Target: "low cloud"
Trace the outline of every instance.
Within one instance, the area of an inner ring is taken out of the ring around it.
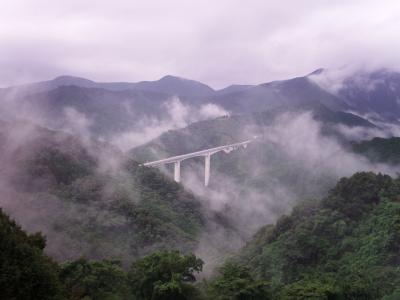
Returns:
[[[162,104],[165,110],[165,112],[162,117],[148,116],[143,116],[132,129],[129,130],[120,134],[116,134],[109,142],[125,151],[142,144],[146,143],[167,131],[185,127],[191,123],[202,120],[215,118],[220,116],[229,115],[229,112],[217,105],[209,103],[204,104],[199,107],[192,106],[182,103],[178,97],[174,97]]]
[[[328,69],[324,69],[322,72],[308,76],[308,78],[318,85],[323,89],[335,95],[339,95],[340,91],[351,81],[351,85],[355,88],[358,88],[368,92],[373,91],[377,85],[383,83],[383,80],[374,78],[371,77],[371,72],[378,71],[385,71],[376,67],[370,67],[351,64],[344,67]]]
[[[202,119],[210,119],[215,118],[221,116],[229,116],[229,112],[224,109],[216,104],[208,103],[209,104],[205,104],[200,107],[199,113]]]
[[[204,234],[196,253],[204,259],[211,268],[217,257],[234,251],[242,245],[263,225],[274,223],[283,213],[288,213],[295,204],[307,198],[322,197],[332,188],[339,178],[361,171],[374,171],[396,176],[397,168],[384,164],[371,163],[367,158],[347,150],[334,136],[327,136],[322,133],[322,124],[314,119],[312,113],[295,114],[285,113],[277,117],[271,125],[263,127],[250,126],[243,129],[239,136],[251,137],[255,135],[260,137],[245,149],[237,150],[227,154],[222,153],[213,155],[211,161],[211,179],[209,187],[204,188],[204,159],[193,159],[182,162],[181,179],[184,186],[194,192],[208,209],[224,216],[232,227],[232,231],[213,223]],[[228,168],[217,169],[222,165],[229,166]],[[357,131],[353,136],[361,134]]]

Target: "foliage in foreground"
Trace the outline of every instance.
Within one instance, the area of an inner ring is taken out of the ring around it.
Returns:
[[[264,299],[266,300],[271,299],[269,293],[269,286],[267,282],[262,280],[256,280],[251,274],[249,269],[243,266],[231,263],[228,263],[220,268],[218,277],[209,283],[208,294],[210,299],[221,300],[241,300]]]
[[[115,261],[89,261],[82,259],[58,266],[42,253],[45,243],[43,236],[26,234],[4,214],[0,212],[0,299],[64,299],[79,300],[178,299],[254,300],[261,299],[276,299],[280,300],[299,299],[378,299],[387,300],[400,299],[400,271],[400,180],[379,174],[367,173],[358,173],[350,178],[342,178],[328,196],[320,201],[306,201],[295,208],[290,216],[282,216],[275,226],[270,225],[263,227],[241,252],[221,267],[217,275],[210,280],[195,284],[196,274],[202,270],[203,262],[193,255],[185,255],[175,251],[156,252],[134,262],[127,272]]]
[[[61,285],[58,278],[59,269],[58,265],[42,253],[45,245],[45,240],[40,234],[28,235],[0,209],[0,299],[18,299],[35,300],[58,299],[61,295]]]
[[[44,254],[45,240],[40,234],[28,235],[14,222],[0,210],[0,299],[19,300],[44,300],[48,299],[71,300],[114,300],[145,299],[196,299],[200,292],[191,284],[196,281],[195,274],[202,271],[203,261],[193,255],[184,255],[177,251],[164,251],[156,252],[133,263],[129,271],[124,271],[119,262],[106,260],[100,261],[89,261],[85,259],[79,259],[59,266]]]
[[[181,300],[188,299],[192,296],[196,295],[197,293],[194,287],[188,284],[196,281],[195,273],[202,272],[203,261],[193,255],[183,255],[176,251],[168,252],[156,252],[132,264],[129,274],[132,289],[137,299],[171,299]]]
[[[0,165],[7,175],[2,177],[2,187],[7,185],[7,193],[2,201],[5,210],[13,212],[13,216],[26,228],[34,221],[35,225],[48,236],[57,236],[48,240],[48,253],[58,261],[73,260],[83,256],[89,259],[117,259],[127,264],[156,250],[175,248],[186,253],[192,251],[197,245],[199,234],[205,227],[205,217],[201,203],[194,195],[156,169],[139,166],[137,162],[127,159],[119,151],[104,143],[92,140],[86,142],[69,134],[32,126],[28,124],[0,123]],[[29,138],[18,139],[21,132],[30,132]]]
[[[385,175],[369,173],[357,173],[351,177],[341,179],[328,196],[321,201],[308,201],[296,207],[290,216],[282,216],[275,226],[265,226],[234,260],[239,264],[249,266],[253,276],[270,282],[274,299],[391,299],[400,292],[396,289],[400,283],[400,179],[394,179]]]

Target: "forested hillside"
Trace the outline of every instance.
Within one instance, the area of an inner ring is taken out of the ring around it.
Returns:
[[[290,215],[282,216],[275,225],[268,225],[262,228],[237,256],[232,259],[230,264],[246,267],[250,275],[267,284],[269,292],[273,295],[272,299],[398,299],[400,295],[398,287],[400,280],[400,180],[382,174],[358,173],[349,178],[342,178],[326,197],[320,201],[316,200],[308,200],[295,207]],[[233,288],[237,294],[245,292],[246,287],[229,285],[236,276],[240,279],[241,273],[227,273],[222,275],[218,280],[226,283],[226,287],[220,285],[216,299],[232,299],[224,297]]]
[[[400,137],[385,138],[381,138],[377,137],[371,140],[367,140],[357,143],[353,143],[353,148],[356,153],[362,154],[369,158],[372,161],[391,164],[396,165],[400,164]]]
[[[0,300],[400,300],[400,1],[325,1],[315,0],[223,1],[139,0],[93,1],[71,0],[2,0],[0,11]]]
[[[15,124],[3,123],[0,131],[1,145],[1,189],[3,196],[2,207],[21,223],[23,227],[30,231],[41,230],[48,238],[47,253],[60,260],[79,257],[117,259],[127,262],[156,249],[173,248],[192,252],[197,246],[200,235],[207,228],[206,224],[214,224],[213,215],[206,212],[199,199],[179,185],[156,170],[139,166],[137,162],[127,159],[119,152],[106,144],[93,141],[84,141],[65,133],[52,131],[27,124]]]
[[[28,235],[2,212],[0,212],[0,234],[2,239],[0,257],[2,272],[9,275],[0,279],[0,296],[6,299],[147,299],[295,299],[378,299],[389,300],[398,299],[400,292],[398,288],[400,281],[400,180],[385,175],[370,173],[358,173],[349,178],[342,178],[326,197],[320,200],[306,200],[295,207],[290,215],[283,216],[273,225],[265,225],[238,254],[232,257],[208,280],[196,282],[197,274],[203,270],[203,261],[193,255],[183,255],[175,251],[156,252],[134,262],[126,272],[117,261],[104,260],[95,262],[81,259],[58,265],[42,253],[46,241],[40,234]],[[25,289],[19,289],[23,280]]]
[[[391,122],[398,125],[396,114],[400,110],[397,100],[400,95],[400,73],[388,70],[381,70],[373,72],[356,72],[345,77],[339,91],[334,91],[325,83],[331,76],[330,71],[320,69],[305,76],[253,85],[235,85],[216,91],[203,83],[169,75],[155,81],[127,82],[95,82],[88,79],[70,76],[61,76],[52,80],[0,89],[0,100],[7,104],[5,108],[0,114],[3,119],[23,118],[32,119],[44,126],[58,129],[66,127],[67,123],[79,117],[88,121],[86,130],[94,136],[100,136],[111,140],[118,134],[125,134],[162,123],[166,129],[183,127],[191,122],[228,114],[248,114],[267,111],[273,113],[277,110],[284,111],[305,110],[320,114],[334,122],[340,121],[349,125],[365,126],[368,122]],[[165,126],[172,118],[179,122],[173,126]],[[171,108],[172,101],[179,103],[179,107]],[[71,110],[76,114],[71,116]]]
[[[149,256],[139,260],[131,265],[129,271],[122,269],[120,262],[115,260],[92,261],[82,258],[59,265],[43,253],[46,242],[44,237],[40,233],[29,235],[25,232],[0,209],[0,268],[1,272],[0,281],[0,299],[33,300],[55,300],[112,300],[159,299],[196,299],[200,293],[190,284],[196,280],[195,275],[202,270],[203,262],[193,255],[184,255],[176,251],[170,251],[156,252]]]
[[[291,109],[278,109],[248,114],[225,116],[210,120],[195,122],[186,127],[181,129],[171,130],[162,134],[154,140],[134,148],[131,150],[132,156],[141,161],[158,159],[164,156],[173,156],[226,144],[233,143],[245,139],[250,139],[256,136],[262,137],[278,122],[280,117],[285,114],[291,117],[295,117],[308,112],[314,121],[321,123],[321,131],[327,134],[341,134],[337,131],[335,126],[343,126],[359,128],[375,128],[373,124],[353,114],[349,113],[333,111],[323,106],[320,106],[311,111],[305,108]]]
[[[360,170],[381,170],[390,174],[396,173],[389,165],[379,165],[345,147],[349,141],[341,130],[376,130],[375,126],[351,114],[334,112],[325,108],[321,108],[313,113],[299,110],[284,113],[280,110],[224,117],[194,123],[182,129],[168,131],[150,142],[133,149],[129,154],[137,161],[150,161],[252,139],[249,147],[228,153],[217,153],[211,157],[211,180],[208,188],[202,191],[204,160],[200,158],[184,160],[181,164],[181,182],[199,194],[203,194],[215,202],[225,204],[218,207],[224,215],[238,223],[245,236],[251,234],[269,218],[268,222],[274,222],[278,216],[288,211],[299,199],[311,197],[323,197],[341,176],[348,176]],[[167,173],[173,170],[166,168]],[[247,204],[244,208],[243,203]]]

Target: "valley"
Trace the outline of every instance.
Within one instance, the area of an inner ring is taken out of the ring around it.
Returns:
[[[13,241],[4,246],[3,255],[16,256],[21,246],[33,255],[38,265],[29,264],[31,271],[42,275],[51,287],[31,287],[45,299],[85,299],[86,294],[95,299],[151,299],[158,288],[170,291],[178,299],[308,299],[311,294],[320,299],[392,299],[399,294],[395,284],[400,278],[397,268],[399,239],[397,234],[399,185],[398,176],[400,157],[398,138],[399,120],[393,117],[396,94],[400,76],[388,70],[365,74],[356,74],[344,81],[343,89],[338,93],[325,89],[318,76],[329,76],[329,70],[319,70],[306,76],[252,86],[239,85],[216,91],[202,83],[170,76],[154,81],[131,83],[100,83],[66,75],[49,81],[0,89],[0,100],[5,106],[0,115],[0,193],[2,239]],[[174,182],[173,167],[145,167],[143,163],[255,138],[248,146],[228,153],[221,152],[213,154],[209,185],[204,187],[204,158],[199,157],[181,162],[181,183]],[[354,86],[357,76],[373,81],[376,92],[368,90],[368,106],[362,106],[354,95],[363,95],[362,86]],[[2,285],[7,286],[7,296],[18,292],[18,283],[11,276],[19,263],[2,256],[12,274]],[[388,103],[387,109],[374,107],[373,100]],[[374,273],[383,275],[379,288],[369,282],[377,282]],[[148,268],[159,268],[157,276],[148,272]],[[105,275],[114,285],[103,283]]]

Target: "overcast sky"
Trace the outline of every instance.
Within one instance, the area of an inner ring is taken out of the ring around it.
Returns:
[[[99,81],[130,81],[153,80],[169,74],[202,81],[217,89],[233,83],[261,83],[271,80],[306,74],[320,67],[332,68],[353,65],[368,67],[400,67],[400,1],[370,0],[282,0],[276,1],[208,0],[124,0],[2,0],[0,12],[0,86],[48,79],[64,74],[80,76]]]

